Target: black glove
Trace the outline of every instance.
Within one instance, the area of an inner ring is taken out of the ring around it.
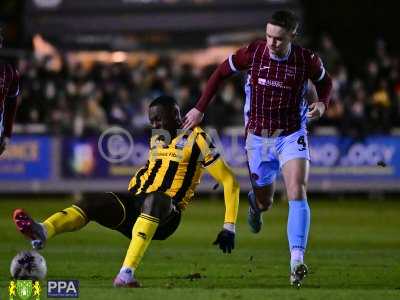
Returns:
[[[224,229],[220,231],[216,239],[213,243],[213,245],[219,245],[219,247],[225,254],[226,252],[230,253],[234,248],[235,233],[225,229]]]

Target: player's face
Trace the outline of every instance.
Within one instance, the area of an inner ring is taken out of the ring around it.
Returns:
[[[289,32],[284,28],[280,26],[275,25],[268,23],[266,27],[266,33],[267,45],[269,49],[270,53],[271,53],[279,57],[284,57],[287,53],[290,42],[292,41],[294,36],[293,33]]]
[[[181,120],[180,111],[178,106],[173,107],[173,108],[161,106],[162,105],[158,105],[150,107],[149,112],[149,120],[153,129],[162,129],[170,131],[176,131],[181,125]]]

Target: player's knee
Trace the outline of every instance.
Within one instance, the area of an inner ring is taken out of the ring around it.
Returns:
[[[147,196],[143,203],[142,210],[142,212],[149,215],[160,219],[160,221],[168,216],[171,210],[171,199],[168,197],[162,194],[158,193],[152,193]]]
[[[93,195],[84,195],[79,199],[74,202],[74,205],[78,206],[84,212],[88,218],[89,220],[93,220],[93,217],[96,213],[96,197]]]
[[[257,204],[259,208],[261,211],[265,211],[269,210],[272,206],[273,202],[273,197],[269,197],[264,195],[265,196],[257,197],[256,198]]]
[[[90,221],[94,221],[108,228],[112,228],[119,224],[124,217],[124,209],[118,201],[115,194],[111,193],[103,193],[105,194],[87,195],[84,196],[73,204],[82,209]]]
[[[298,199],[302,199],[306,198],[306,183],[304,182],[300,183],[298,183],[290,185],[287,189],[288,199],[291,200]]]
[[[272,186],[268,188],[263,188],[259,189],[255,188],[254,190],[257,204],[258,208],[262,211],[266,211],[270,209],[272,207],[273,201],[274,189]]]

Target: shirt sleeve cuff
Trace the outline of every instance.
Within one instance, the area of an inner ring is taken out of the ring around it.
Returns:
[[[232,71],[234,72],[238,72],[238,71],[234,65],[233,60],[233,55],[230,55],[228,59],[229,65]]]
[[[235,233],[235,224],[231,223],[224,223],[223,229],[224,227],[224,229],[229,231]]]

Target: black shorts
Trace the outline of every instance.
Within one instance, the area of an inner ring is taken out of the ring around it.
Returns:
[[[120,232],[130,239],[132,238],[132,229],[137,219],[141,213],[143,202],[145,198],[130,194],[110,193],[113,197],[117,198],[118,202],[124,207],[125,213],[125,217],[121,224],[113,229]],[[153,240],[164,240],[174,233],[178,227],[180,223],[181,217],[181,212],[171,203],[173,207],[170,214],[164,221],[160,223],[153,237]],[[155,193],[154,196],[157,197],[169,197],[164,194],[160,193]]]

